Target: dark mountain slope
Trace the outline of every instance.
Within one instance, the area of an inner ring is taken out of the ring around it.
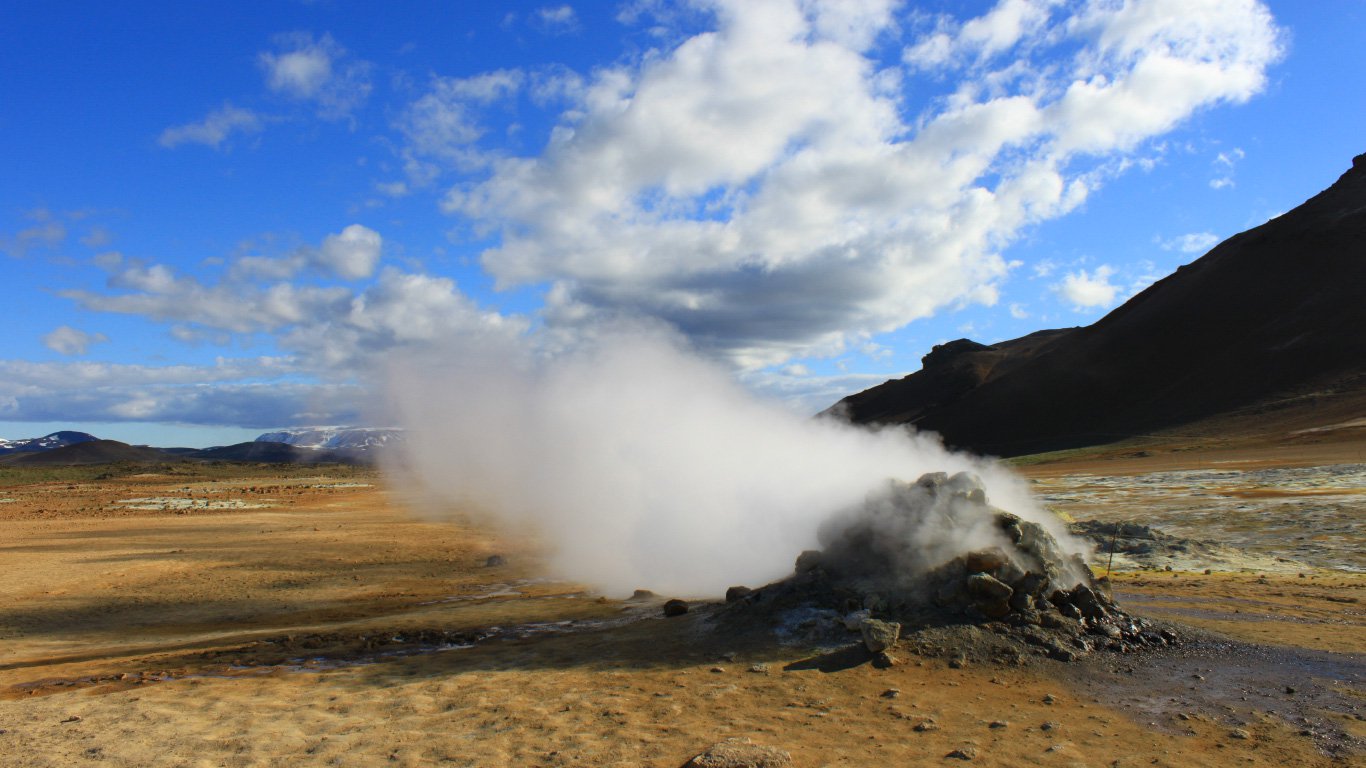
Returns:
[[[1316,392],[1356,391],[1366,384],[1366,154],[1331,187],[1285,215],[1226,240],[1197,261],[1158,282],[1090,327],[1039,333],[988,347],[963,340],[938,347],[925,358],[924,370],[844,399],[833,409],[856,423],[906,423],[941,434],[950,445],[1005,456],[1102,443],[1165,429],[1266,403]]]
[[[16,466],[56,466],[85,465],[126,462],[157,463],[175,461],[176,457],[154,448],[135,446],[116,441],[95,439],[42,451],[14,454],[0,459],[5,464]]]
[[[204,460],[238,461],[265,463],[362,463],[363,456],[358,456],[353,452],[302,448],[279,442],[256,441],[194,451],[181,454],[184,458]]]

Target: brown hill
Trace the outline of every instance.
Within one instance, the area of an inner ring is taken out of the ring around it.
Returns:
[[[59,466],[101,464],[117,462],[133,462],[150,463],[176,461],[177,457],[157,449],[143,446],[135,446],[112,440],[92,440],[39,452],[14,454],[0,459],[3,464],[14,466]]]
[[[1221,243],[1204,256],[1153,285],[1091,326],[1038,333],[989,346],[964,339],[935,347],[918,372],[846,398],[831,409],[856,423],[908,424],[941,434],[949,445],[1004,456],[1099,444],[1219,418],[1248,430],[1265,429],[1278,418],[1297,424],[1324,424],[1366,415],[1366,162],[1362,154],[1334,185],[1290,212]]]

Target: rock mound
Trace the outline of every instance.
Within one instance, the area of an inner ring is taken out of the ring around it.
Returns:
[[[821,550],[802,552],[791,577],[752,592],[730,604],[731,612],[766,617],[788,627],[795,621],[800,634],[818,642],[843,632],[861,632],[867,642],[868,628],[901,624],[901,634],[918,652],[960,654],[954,640],[923,631],[957,626],[987,628],[999,642],[980,642],[979,656],[1010,657],[1030,653],[1067,661],[1095,648],[1126,650],[1142,645],[1165,645],[1174,640],[1122,611],[1098,586],[1075,543],[1059,527],[1057,536],[1042,525],[989,505],[981,480],[970,474],[931,473],[912,483],[893,481],[859,507],[838,515],[820,529]],[[881,651],[891,646],[880,632],[873,644]]]

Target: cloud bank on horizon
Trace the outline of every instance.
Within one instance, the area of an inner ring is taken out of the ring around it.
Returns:
[[[961,17],[890,0],[702,0],[628,3],[611,19],[591,19],[568,4],[533,8],[503,21],[548,38],[569,39],[593,25],[618,25],[623,45],[600,60],[496,65],[455,74],[404,70],[401,56],[380,62],[337,29],[276,32],[261,49],[240,51],[258,94],[207,93],[204,112],[171,117],[143,140],[161,153],[251,157],[287,127],[315,123],[347,147],[338,154],[383,157],[361,165],[370,182],[362,203],[308,218],[311,235],[288,243],[251,228],[235,231],[236,250],[188,255],[127,252],[113,236],[120,216],[36,209],[0,236],[11,266],[41,258],[78,261],[82,277],[46,286],[64,314],[36,335],[56,359],[0,359],[0,420],[149,421],[270,427],[385,419],[368,393],[387,355],[441,347],[456,337],[494,346],[529,343],[551,355],[628,323],[666,329],[758,388],[819,407],[857,387],[859,371],[811,370],[845,354],[886,355],[887,334],[971,307],[996,308],[1014,320],[1109,308],[1162,275],[1149,264],[1022,262],[1011,251],[1037,226],[1076,211],[1105,185],[1163,160],[1163,138],[1205,110],[1245,103],[1268,88],[1269,71],[1286,53],[1286,34],[1259,0],[1003,0]],[[439,211],[449,236],[431,255],[417,252],[400,209]],[[1148,237],[1158,252],[1196,253],[1215,242],[1212,232]],[[156,331],[172,351],[122,357],[128,335]],[[1239,150],[1221,153],[1205,192],[1231,185]],[[1032,280],[1039,289],[1033,308],[1005,293]],[[88,257],[66,254],[79,232]]]

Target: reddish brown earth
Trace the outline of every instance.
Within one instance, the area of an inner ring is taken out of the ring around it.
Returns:
[[[943,765],[954,749],[974,754],[971,764],[993,766],[1209,766],[1366,765],[1349,738],[1366,738],[1366,707],[1342,709],[1341,700],[1364,705],[1362,680],[1348,677],[1361,663],[1366,582],[1361,575],[1329,570],[1275,573],[1134,571],[1114,575],[1113,588],[1132,610],[1213,630],[1235,640],[1274,645],[1204,645],[1217,651],[1020,666],[965,666],[901,652],[903,664],[882,670],[867,663],[833,664],[818,651],[711,633],[697,612],[678,619],[657,618],[657,605],[608,601],[543,576],[535,541],[475,525],[425,522],[414,515],[403,491],[368,469],[174,466],[153,474],[79,468],[7,471],[0,482],[0,766],[510,765],[677,766],[723,737],[744,737],[789,751],[795,765]],[[1234,455],[1200,450],[1126,458],[1101,454],[1031,465],[1026,471],[1040,480],[1100,468],[1113,475]],[[1258,687],[1217,656],[1228,649],[1264,660],[1268,684]],[[1294,696],[1272,688],[1288,671],[1299,676]],[[1240,458],[1275,462],[1274,452],[1234,448]],[[1338,460],[1344,443],[1304,462]],[[485,566],[496,552],[507,564]]]

